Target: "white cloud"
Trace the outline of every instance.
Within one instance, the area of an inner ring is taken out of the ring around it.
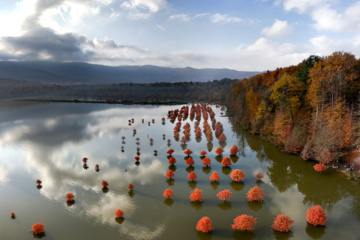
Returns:
[[[311,47],[313,52],[319,55],[323,56],[332,54],[333,52],[341,50],[341,51],[350,52],[358,56],[360,55],[360,51],[358,50],[360,46],[360,35],[356,35],[355,37],[348,39],[332,39],[326,36],[321,36],[310,39]]]
[[[164,8],[167,6],[167,1],[165,0],[130,0],[122,3],[121,6],[122,8],[132,10],[144,10],[149,11],[153,13],[155,13]]]
[[[227,23],[234,22],[232,23],[242,22],[243,20],[239,18],[235,17],[231,17],[226,14],[221,14],[217,13],[210,16],[210,18],[211,22],[216,23]]]
[[[158,24],[156,24],[157,29],[159,29],[161,31],[165,31],[165,29],[162,25]]]
[[[305,13],[312,10],[323,6],[327,6],[328,2],[331,2],[328,0],[315,0],[317,1],[311,0],[284,0],[283,3],[285,10],[289,11],[291,10],[295,10],[299,12],[300,13]]]
[[[187,14],[180,14],[176,15],[173,15],[168,18],[172,20],[188,21],[191,19]]]
[[[268,37],[285,37],[291,35],[293,31],[293,26],[290,25],[286,22],[288,21],[281,21],[277,19],[276,20],[272,26],[271,27],[267,27],[262,30],[262,33]]]

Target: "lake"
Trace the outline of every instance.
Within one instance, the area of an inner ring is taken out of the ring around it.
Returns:
[[[232,168],[223,168],[214,151],[220,145],[216,137],[209,145],[204,134],[201,139],[195,138],[194,121],[189,118],[181,123],[189,122],[191,127],[190,141],[184,146],[173,138],[174,124],[167,117],[167,112],[183,106],[123,105],[69,103],[34,103],[22,102],[13,107],[3,108],[0,113],[0,225],[1,239],[34,239],[30,226],[39,222],[45,225],[46,236],[41,239],[53,240],[74,239],[135,239],[302,239],[357,239],[360,234],[360,190],[358,182],[348,180],[343,174],[332,169],[319,173],[313,170],[314,162],[303,161],[300,157],[281,152],[271,144],[243,131],[217,107],[210,105],[215,113],[215,119],[223,124],[226,141],[224,156],[229,156],[229,150],[235,144],[241,149],[237,158],[232,157]],[[313,205],[322,205],[328,218],[325,227],[314,227],[306,222],[306,210]],[[231,228],[234,218],[242,214],[248,214],[258,219],[253,232],[242,232]],[[272,230],[271,226],[277,214],[287,214],[294,220],[292,232],[283,234]],[[263,203],[247,201],[246,194],[253,186],[260,186],[265,194]],[[211,218],[214,229],[210,235],[196,231],[196,223],[204,216]],[[167,151],[171,148],[176,151],[172,154],[176,159],[174,180],[170,181],[164,176],[169,169]],[[246,176],[243,183],[233,183],[229,175],[234,168],[243,170]],[[195,188],[202,189],[204,198],[201,204],[190,202],[189,195]],[[186,164],[184,151],[187,147],[193,151],[194,169],[190,169]],[[228,188],[233,194],[228,203],[218,199],[215,194]],[[202,150],[207,151],[212,163],[211,168],[204,168],[199,154]],[[211,184],[209,178],[214,169],[220,175],[219,184]],[[172,200],[165,199],[162,194],[166,188],[171,188],[175,194]],[[75,196],[75,204],[68,204],[64,196],[71,191]],[[124,219],[115,219],[114,211],[119,208],[124,211]],[[196,182],[189,182],[187,175],[192,170],[198,175]],[[134,158],[137,154],[136,147],[140,148],[140,164],[136,166]],[[108,191],[103,190],[101,184],[102,180],[109,182]],[[254,175],[261,171],[265,176],[260,182]],[[136,188],[130,193],[127,185],[132,182]],[[37,188],[36,179],[42,180],[42,187]],[[82,161],[84,157],[88,157],[87,168]],[[10,212],[15,212],[16,218],[10,219]],[[95,171],[95,164],[99,164],[100,171]],[[135,119],[129,126],[128,119]],[[162,123],[163,116],[167,120]]]

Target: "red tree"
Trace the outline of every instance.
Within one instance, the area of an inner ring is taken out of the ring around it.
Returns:
[[[169,198],[173,197],[173,192],[169,187],[167,190],[166,188],[163,194],[164,197]]]
[[[41,185],[42,181],[38,179],[37,178],[36,183],[39,185]]]
[[[234,144],[230,150],[230,154],[233,155],[237,155],[237,154],[239,151],[238,147],[235,145]]]
[[[263,178],[265,176],[260,172],[256,174],[256,176],[259,180]]]
[[[166,174],[166,178],[171,179],[172,179],[173,176],[174,178],[174,172],[171,170],[169,170]]]
[[[192,181],[194,181],[198,178],[197,177],[194,171],[191,171],[188,175],[188,177],[187,178]]]
[[[232,225],[232,229],[235,229],[245,231],[251,231],[255,229],[255,224],[257,223],[256,218],[254,218],[251,216],[244,214],[243,215],[237,216],[234,220],[234,224]]]
[[[320,172],[321,172],[327,169],[326,165],[322,163],[317,163],[319,164],[315,164],[314,167],[315,171]]]
[[[88,160],[89,159],[85,157],[82,159],[83,163],[86,163]]]
[[[184,151],[184,155],[185,153],[189,158],[190,154],[194,153],[189,149],[188,149]]]
[[[74,201],[74,197],[76,197],[71,193],[67,193],[66,196],[66,201],[73,202]]]
[[[265,195],[262,190],[262,189],[257,186],[256,186],[252,188],[248,191],[247,196],[248,201],[263,201],[263,199]]]
[[[231,179],[237,182],[243,181],[244,177],[245,179],[245,175],[244,171],[237,169],[236,169],[232,171],[230,175]]]
[[[124,216],[124,212],[120,209],[117,209],[114,214],[116,214],[114,215],[118,218],[122,218]]]
[[[323,209],[320,205],[317,205],[312,207],[307,210],[307,221],[311,224],[315,226],[323,226],[327,220],[326,214],[325,213]]]
[[[203,200],[202,191],[202,190],[196,188],[195,190],[191,192],[190,197],[190,198],[192,202],[197,202],[195,201],[201,202]]]
[[[192,157],[188,157],[186,161],[186,164],[190,166],[190,168],[193,164],[194,166],[194,161]]]
[[[275,219],[273,224],[272,227],[275,230],[281,232],[288,232],[292,230],[291,224],[295,222],[287,215],[283,214],[279,214]]]
[[[221,147],[218,147],[215,151],[215,152],[218,156],[222,156],[222,155],[224,151]]]
[[[128,185],[128,189],[131,191],[135,190],[134,189],[134,184],[130,183]]]
[[[232,195],[232,192],[230,190],[226,189],[222,191],[220,191],[217,195],[217,197],[221,200],[222,200],[226,201],[230,199]]]
[[[220,179],[218,173],[215,171],[211,174],[210,179],[212,181],[219,181]]]
[[[137,163],[140,159],[140,157],[139,156],[135,156],[134,158],[136,161]]]
[[[228,157],[224,157],[222,160],[222,165],[225,167],[230,167],[232,163],[231,164],[231,159]]]
[[[103,180],[102,183],[103,188],[107,188],[108,184],[109,185],[107,181]]]
[[[203,157],[202,163],[204,166],[208,166],[211,165],[211,161],[209,157],[205,157],[204,159]]]
[[[169,164],[173,166],[176,162],[176,159],[174,157],[170,157],[169,160]]]
[[[218,139],[220,143],[221,142],[226,142],[227,139],[224,133],[221,133],[221,134]]]
[[[202,156],[204,156],[208,153],[205,151],[201,151],[200,154]]]
[[[16,213],[12,212],[10,214],[12,219],[13,218],[14,219],[15,218],[15,214]]]
[[[174,154],[174,150],[173,149],[169,149],[167,152],[167,154],[171,156],[172,154],[173,152]]]
[[[188,140],[184,137],[186,136],[183,136],[180,141],[181,143],[185,144],[187,141]]]
[[[32,230],[31,230],[35,235],[39,235],[44,233],[45,229],[44,224],[40,223],[37,223],[32,226]]]
[[[212,220],[211,222],[210,218],[205,216],[206,217],[201,218],[198,222],[196,226],[196,228],[197,230],[202,232],[207,233],[211,232],[213,229],[212,224]]]

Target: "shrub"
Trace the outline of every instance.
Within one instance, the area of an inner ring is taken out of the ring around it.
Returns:
[[[234,223],[232,226],[233,230],[234,229],[245,231],[251,231],[255,229],[254,227],[257,222],[256,219],[251,216],[244,214],[239,216],[238,216],[234,219]]]

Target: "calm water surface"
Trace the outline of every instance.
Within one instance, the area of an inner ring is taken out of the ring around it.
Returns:
[[[182,106],[135,106],[92,104],[53,103],[28,105],[0,111],[0,239],[35,239],[30,230],[33,224],[39,222],[45,224],[47,240],[79,239],[97,240],[103,239],[242,239],[360,239],[360,196],[359,183],[348,180],[340,173],[333,170],[327,170],[321,174],[314,172],[312,162],[305,162],[298,157],[280,152],[270,144],[243,132],[231,123],[227,117],[221,117],[220,110],[214,107],[216,120],[223,124],[227,140],[224,156],[229,156],[230,147],[235,144],[241,149],[238,158],[232,158],[233,164],[230,169],[223,168],[214,151],[220,145],[216,139],[209,146],[204,135],[201,140],[194,138],[194,122],[187,118],[191,126],[191,141],[184,147],[172,137],[174,125],[167,119],[163,126],[161,118],[166,117],[167,111]],[[306,210],[317,203],[323,207],[328,217],[325,227],[314,228],[306,223]],[[234,218],[243,213],[258,218],[255,231],[247,233],[230,229]],[[295,221],[292,233],[277,233],[270,228],[277,214],[287,214]],[[194,170],[198,178],[195,183],[187,182],[188,171],[183,152],[187,148],[192,149],[195,162]],[[262,187],[266,195],[263,203],[247,203],[246,194],[255,185]],[[167,181],[165,175],[169,168],[166,151],[171,147],[175,150],[174,156],[177,160],[174,181]],[[209,216],[213,223],[214,231],[210,234],[198,233],[195,228],[197,221],[204,216]],[[244,183],[237,184],[232,182],[229,176],[232,169],[244,169],[246,176]],[[202,189],[204,198],[201,204],[190,203],[189,193],[196,188]],[[199,153],[205,149],[212,161],[211,169],[203,168]],[[225,203],[217,198],[216,193],[229,188],[233,194],[229,202]],[[220,174],[220,184],[210,184],[209,176],[215,170]],[[162,194],[169,186],[174,192],[173,201],[165,200]],[[68,206],[64,195],[69,192],[75,193],[75,204]],[[114,212],[119,208],[125,211],[125,219],[121,221],[115,219]],[[103,193],[101,183],[103,179],[109,181],[109,191]],[[137,147],[140,147],[140,165],[134,165]],[[257,181],[255,176],[260,170],[265,176],[262,182]],[[131,181],[136,187],[133,194],[129,193],[127,186]],[[89,158],[87,170],[83,166],[82,157]],[[36,187],[36,178],[43,181],[41,190]],[[16,212],[16,219],[9,218],[12,211]],[[100,172],[95,171],[95,164],[100,164]],[[132,118],[135,122],[129,127],[128,120]],[[158,150],[158,155],[154,156],[153,150]],[[149,138],[155,139],[152,146]],[[156,123],[148,124],[154,118]],[[133,129],[138,131],[133,136]],[[171,139],[171,146],[166,142]],[[138,146],[136,138],[140,138]]]

